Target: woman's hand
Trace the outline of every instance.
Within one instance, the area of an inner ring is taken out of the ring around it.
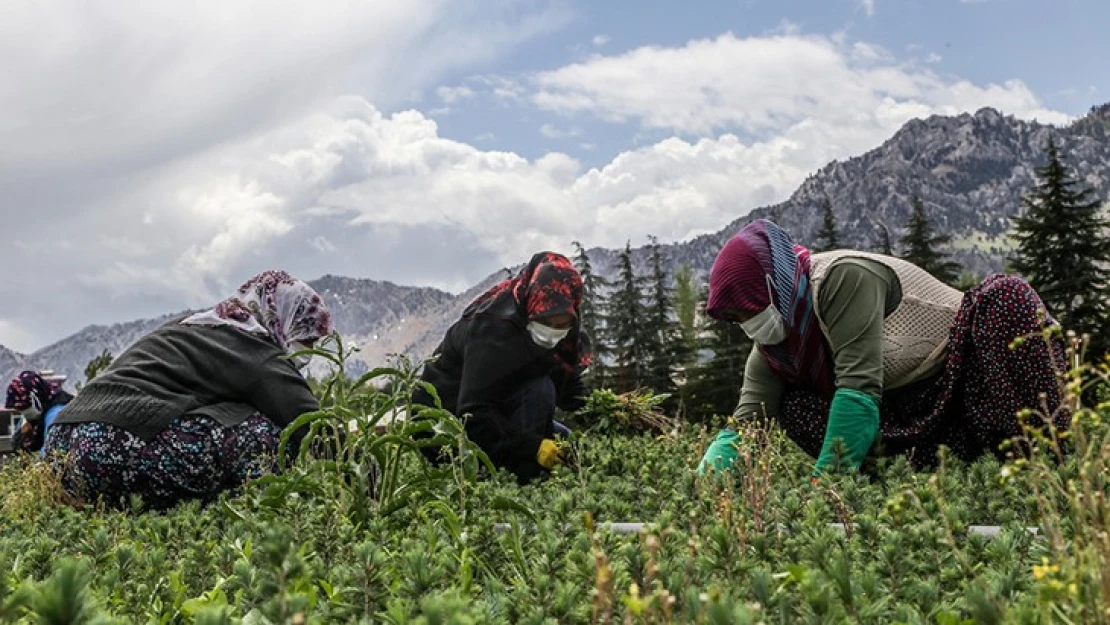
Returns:
[[[839,388],[835,394],[831,407],[823,446],[812,475],[817,476],[833,467],[836,460],[836,441],[842,441],[845,453],[842,459],[847,466],[853,470],[858,470],[875,440],[878,432],[880,416],[878,399],[868,394],[853,389]]]
[[[729,429],[723,429],[707,449],[697,469],[699,474],[704,475],[711,465],[717,472],[731,467],[738,455],[737,445],[740,440],[739,433]]]
[[[544,469],[551,470],[558,464],[563,464],[563,452],[558,443],[552,439],[544,439],[541,443],[537,455],[537,461]]]

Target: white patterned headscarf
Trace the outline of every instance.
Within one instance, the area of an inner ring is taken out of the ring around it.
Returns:
[[[222,301],[211,309],[192,315],[180,323],[191,325],[230,326],[252,334],[267,337],[285,351],[296,351],[299,343],[310,343],[331,333],[333,329],[331,316],[318,293],[307,284],[283,271],[271,270],[260,274],[244,283],[234,295]]]

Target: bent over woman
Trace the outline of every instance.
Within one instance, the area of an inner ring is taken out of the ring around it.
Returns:
[[[125,503],[131,494],[140,495],[148,508],[166,508],[186,499],[208,500],[270,470],[282,429],[304,413],[318,410],[319,404],[299,370],[308,359],[293,361],[290,354],[311,346],[332,331],[331,316],[318,294],[310,286],[282,271],[267,271],[245,282],[234,295],[206,311],[169,322],[124,351],[106,370],[92,380],[56,418],[47,445],[47,454],[58,453],[63,489],[84,502],[103,496],[109,504]],[[303,429],[293,434],[294,443],[304,434]]]
[[[1030,340],[1014,351],[1009,348],[1015,338],[1035,333],[1055,322],[1034,290],[1020,278],[996,274],[962,294],[911,263],[888,256],[848,250],[811,254],[772,222],[760,219],[747,225],[722,248],[710,272],[707,313],[711,318],[739,323],[755,344],[746,364],[736,417],[772,419],[805,451],[816,459],[813,477],[832,467],[836,440],[842,440],[849,468],[858,469],[878,437],[888,454],[907,454],[918,468],[933,466],[940,444],[966,460],[998,450],[1000,443],[1022,433],[1018,410],[1040,407],[1043,392],[1052,411],[1060,402],[1056,373],[1065,367],[1063,341]],[[708,449],[698,469],[728,467],[735,457],[736,432],[725,429]],[[1057,427],[1067,426],[1067,416],[1057,415]]]
[[[572,411],[584,405],[586,389],[581,376],[591,359],[589,342],[579,323],[583,279],[565,256],[550,252],[536,253],[518,276],[499,283],[473,301],[453,325],[435,351],[437,358],[426,366],[421,376],[435,388],[444,408],[464,418],[467,436],[486,452],[494,466],[507,468],[523,483],[540,476],[563,461],[560,445],[555,441],[555,431],[567,431],[553,419],[556,407]],[[433,405],[432,397],[419,388],[413,401],[425,405]]]
[[[42,453],[49,430],[61,410],[73,399],[72,395],[43,378],[38,372],[28,370],[22,372],[10,382],[7,391],[5,407],[22,414],[23,419],[20,429],[12,434],[12,447],[14,451],[37,452]]]

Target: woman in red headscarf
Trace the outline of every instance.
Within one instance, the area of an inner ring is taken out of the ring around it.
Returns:
[[[581,376],[591,359],[589,340],[580,327],[580,309],[583,293],[581,276],[566,257],[549,251],[536,254],[518,276],[501,282],[472,302],[449,330],[422,373],[423,379],[435,388],[444,408],[464,418],[468,437],[487,453],[493,465],[510,470],[522,483],[544,474],[562,462],[560,447],[555,441],[555,431],[567,431],[554,420],[555,407],[574,411],[582,406],[587,392]],[[415,403],[434,406],[433,398],[421,389],[413,395]]]
[[[814,478],[834,465],[836,441],[843,442],[846,465],[857,470],[877,439],[887,453],[906,453],[919,468],[931,465],[941,444],[967,460],[998,449],[1001,443],[1022,433],[1017,411],[1041,406],[1039,395],[1043,393],[1051,410],[1060,405],[1056,373],[1065,367],[1062,341],[1030,341],[1011,351],[1013,339],[1034,334],[1055,323],[1033,288],[1017,277],[996,274],[964,294],[948,286],[910,262],[887,256],[846,249],[812,255],[771,221],[758,220],[745,226],[720,252],[710,272],[707,314],[716,319],[739,323],[755,344],[746,365],[736,418],[772,419],[816,461]],[[737,433],[725,429],[707,451],[698,471],[731,465]],[[1056,410],[1054,425],[1066,428],[1069,416]]]

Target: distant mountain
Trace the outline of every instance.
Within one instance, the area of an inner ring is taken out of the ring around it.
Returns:
[[[755,210],[717,232],[662,247],[669,268],[688,263],[702,281],[722,245],[745,224],[760,216],[774,219],[803,244],[812,244],[820,226],[819,199],[829,198],[846,247],[872,249],[878,245],[881,227],[888,227],[895,248],[909,217],[911,195],[919,194],[939,232],[953,235],[953,257],[979,276],[1002,269],[1011,244],[1008,239],[1009,217],[1019,210],[1021,197],[1034,182],[1034,169],[1044,163],[1044,147],[1049,137],[1056,139],[1066,163],[1104,198],[1110,195],[1110,104],[1098,107],[1068,127],[1055,127],[1015,119],[990,108],[956,116],[935,116],[911,121],[878,148],[845,161],[834,161],[807,178],[787,201]],[[421,358],[428,356],[471,298],[507,275],[503,269],[457,297],[435,289],[399,286],[388,282],[326,276],[312,283],[333,311],[340,332],[360,347],[354,373],[385,361],[389,353]],[[85,364],[105,347],[116,353],[163,322],[170,317],[89,328],[26,357],[26,361],[70,375],[70,381],[82,380]],[[602,275],[614,277],[619,250],[597,248],[588,251],[595,268]],[[641,247],[633,250],[634,265],[642,272],[647,272],[648,249]],[[3,349],[0,354],[0,371],[11,370],[21,358]]]
[[[34,352],[26,357],[25,364],[41,369],[53,369],[55,373],[67,375],[66,387],[72,390],[77,382],[82,382],[85,378],[84,371],[87,363],[107,349],[114,355],[118,355],[142,336],[146,335],[176,316],[184,314],[187,310],[154,318],[107,325],[90,325],[71,336]]]
[[[332,313],[337,327],[365,350],[359,354],[364,363],[381,363],[392,350],[403,352],[407,343],[419,340],[425,332],[420,322],[413,324],[409,320],[435,316],[431,313],[450,303],[455,298],[450,294],[436,289],[399,286],[390,282],[355,279],[328,275],[308,283],[319,292]],[[136,341],[173,318],[193,311],[180,311],[158,317],[109,325],[91,325],[68,337],[26,356],[18,355],[0,347],[0,371],[8,380],[25,366],[53,369],[57,373],[68,376],[67,386],[72,390],[76,383],[85,380],[84,369],[89,361],[107,349],[117,356]],[[357,373],[367,367],[356,363],[352,370]],[[313,363],[312,370],[320,372],[322,363]]]
[[[687,263],[703,278],[723,244],[747,223],[757,218],[770,218],[787,230],[800,244],[813,245],[821,225],[819,201],[826,196],[831,202],[844,246],[859,249],[876,249],[884,224],[888,229],[896,251],[911,211],[910,198],[917,192],[939,232],[953,235],[952,247],[946,250],[971,271],[981,276],[1004,268],[1006,254],[1013,248],[1007,236],[1010,217],[1020,209],[1021,196],[1034,184],[1034,169],[1044,164],[1044,148],[1049,137],[1055,138],[1067,165],[1104,198],[1110,197],[1110,104],[1094,108],[1088,115],[1063,128],[1018,120],[990,108],[956,116],[938,116],[912,120],[878,148],[846,161],[834,161],[807,178],[789,199],[776,205],[757,209],[715,233],[662,247],[671,267]],[[601,273],[614,274],[619,250],[590,249],[591,260]],[[647,249],[634,250],[635,265],[646,271]]]
[[[0,345],[0,371],[8,372],[20,370],[26,360],[26,357]],[[4,385],[0,387],[0,391],[6,390],[7,378],[0,382]]]

